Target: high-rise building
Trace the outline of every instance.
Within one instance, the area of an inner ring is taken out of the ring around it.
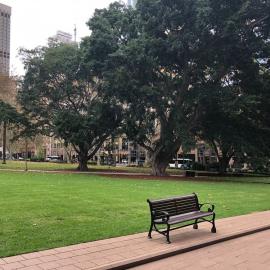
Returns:
[[[134,8],[135,8],[137,1],[138,0],[128,0],[127,3],[128,5],[133,7]]]
[[[57,31],[56,35],[52,37],[48,38],[49,42],[54,42],[52,41],[60,43],[68,44],[73,42],[72,37],[72,35],[66,32],[62,31]]]
[[[0,74],[5,75],[9,75],[10,59],[10,23],[11,11],[11,7],[5,5],[0,3]]]
[[[72,43],[72,35],[69,33],[61,31],[57,31],[56,36],[56,37],[60,42],[65,43]]]

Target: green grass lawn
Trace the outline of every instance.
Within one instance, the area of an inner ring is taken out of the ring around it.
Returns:
[[[47,162],[28,162],[28,170],[55,171],[66,171],[64,170],[76,171],[78,164],[57,163]],[[112,172],[133,173],[144,173],[148,174],[151,173],[151,168],[145,167],[135,167],[119,166],[115,167],[111,166],[97,166],[89,165],[90,171],[105,172],[114,171]],[[265,177],[261,176],[255,177],[254,176],[248,177],[228,177],[212,176],[207,178],[216,181],[226,181],[243,182],[247,182],[270,183],[270,177]],[[25,170],[25,161],[9,161],[8,159],[7,164],[0,163],[0,173],[1,169],[16,170]],[[174,169],[167,169],[167,173],[174,175],[183,175],[186,171]],[[206,177],[202,177],[203,180]]]
[[[30,170],[74,170],[79,165],[75,164],[60,163],[44,162],[30,162],[28,161],[27,163],[29,171]],[[7,169],[20,170],[24,170],[25,168],[25,161],[12,161],[8,160],[7,163],[8,164],[2,164],[2,161],[0,164],[0,169]]]
[[[110,178],[88,175],[32,173],[16,173],[0,172],[0,257],[89,241],[146,231],[149,225],[149,211],[146,198],[161,198],[173,195],[188,194],[192,192],[197,192],[201,201],[213,202],[216,206],[217,218],[244,214],[256,211],[270,210],[270,186],[266,184],[238,183],[224,182],[174,181],[146,180],[134,180]]]
[[[46,170],[50,171],[57,170],[75,170],[78,166],[78,164],[59,163],[47,162],[28,162],[28,169],[31,170]],[[150,172],[150,168],[138,167],[116,166],[118,167],[110,166],[104,166],[88,165],[89,169],[96,170],[105,170],[103,171],[114,170],[130,172],[139,172],[137,173],[143,172],[148,173]],[[0,163],[0,169],[5,169],[24,170],[25,168],[25,161],[7,161],[7,164],[4,164]]]

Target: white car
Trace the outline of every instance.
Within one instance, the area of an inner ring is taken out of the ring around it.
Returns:
[[[122,159],[121,163],[124,164],[128,164],[128,160],[126,159]]]
[[[47,156],[45,159],[45,161],[50,162],[62,162],[62,160],[60,156]]]
[[[191,159],[187,159],[179,158],[177,159],[173,159],[173,160],[169,162],[169,168],[188,169],[192,166],[193,160]]]

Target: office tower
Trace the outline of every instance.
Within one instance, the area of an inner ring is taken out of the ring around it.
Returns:
[[[0,3],[0,74],[3,75],[9,75],[10,59],[10,23],[11,11],[11,7],[5,5]]]

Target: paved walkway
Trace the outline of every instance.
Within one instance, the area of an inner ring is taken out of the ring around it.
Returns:
[[[201,248],[209,245],[222,242],[225,240],[229,240],[239,236],[247,235],[252,232],[262,231],[270,228],[270,211],[266,211],[242,216],[228,218],[217,220],[216,224],[217,228],[217,234],[210,233],[211,225],[207,223],[199,224],[199,230],[193,230],[191,226],[172,232],[171,236],[172,244],[166,244],[164,237],[155,233],[152,240],[147,239],[146,233],[142,233],[133,235],[103,240],[70,246],[10,257],[0,259],[0,270],[7,270],[19,269],[28,270],[55,269],[71,270],[89,269],[126,269],[155,260],[190,251]],[[238,241],[242,241],[243,237]]]
[[[247,236],[224,242],[187,253],[175,256],[133,268],[133,270],[161,270],[165,269],[176,270],[182,269],[189,270],[195,270],[197,269],[204,270],[265,270],[270,269],[270,230],[268,230]]]

